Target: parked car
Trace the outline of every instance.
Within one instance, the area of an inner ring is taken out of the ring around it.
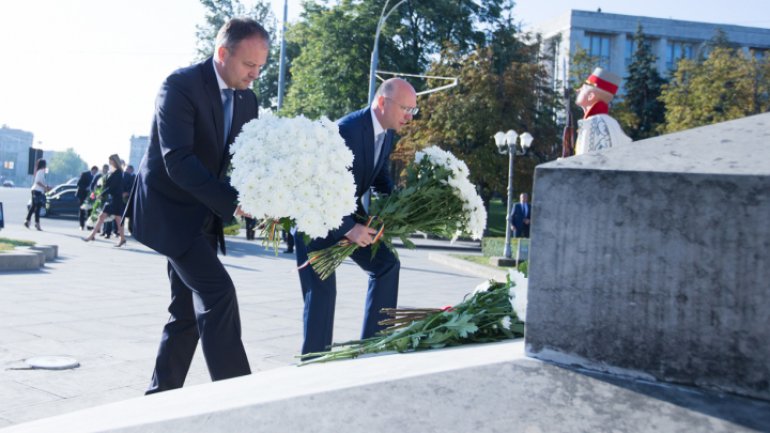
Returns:
[[[5,180],[2,185],[3,187],[7,187],[12,188],[15,186],[14,182],[10,180]]]
[[[80,205],[79,201],[76,196],[76,189],[72,188],[68,189],[64,189],[54,195],[50,195],[47,197],[46,210],[46,216],[72,216],[77,217],[79,213]]]
[[[72,216],[77,217],[79,212],[80,205],[76,195],[76,189],[69,185],[58,185],[46,194],[46,205],[40,209],[40,217],[63,216]],[[26,206],[28,211],[31,206],[31,198]],[[66,188],[58,188],[63,186]]]
[[[63,184],[62,184],[55,186],[49,191],[45,194],[50,197],[59,193],[66,190],[73,189],[71,190],[76,190],[78,186],[67,183]]]

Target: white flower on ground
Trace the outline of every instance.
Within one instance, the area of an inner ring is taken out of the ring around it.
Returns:
[[[491,286],[490,282],[491,281],[487,280],[475,287],[473,294],[474,294],[487,291]]]
[[[511,322],[512,324],[511,317],[509,316],[504,316],[501,322],[502,327],[509,330],[511,329]]]

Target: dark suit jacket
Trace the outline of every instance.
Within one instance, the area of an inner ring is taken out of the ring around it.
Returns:
[[[393,130],[387,130],[376,166],[374,160],[374,130],[369,107],[350,113],[338,121],[340,134],[343,138],[347,146],[354,153],[354,158],[352,170],[356,186],[356,195],[358,203],[357,214],[364,215],[361,199],[364,193],[372,187],[379,193],[388,194],[393,191],[393,183],[390,174],[388,160],[392,150],[394,134]],[[331,231],[327,238],[336,242],[342,239],[347,232],[358,222],[353,213],[343,218],[343,222],[339,229]]]
[[[106,179],[104,188],[102,190],[101,198],[105,204],[104,212],[110,215],[122,215],[124,208],[122,199],[123,187],[123,170],[116,170],[109,174]]]
[[[131,189],[133,185],[133,183],[137,175],[133,173],[129,173],[124,171],[123,174],[122,185],[124,193],[125,192],[130,192]]]
[[[514,206],[512,217],[512,225],[516,228],[517,236],[521,233],[526,232],[526,227],[523,220],[531,218],[531,203],[527,203],[527,210],[526,215],[521,202],[517,202]]]
[[[77,183],[77,187],[76,196],[80,202],[84,201],[88,194],[90,185],[93,178],[90,170],[82,172]]]
[[[201,63],[175,71],[163,83],[157,97],[150,144],[139,168],[127,211],[128,216],[133,218],[133,235],[138,241],[167,256],[176,257],[189,249],[194,239],[202,233],[215,234],[224,253],[224,239],[222,233],[222,219],[230,220],[236,208],[237,192],[225,177],[230,158],[229,146],[244,124],[258,116],[258,101],[252,90],[236,90],[234,97],[233,119],[229,137],[224,141],[224,117],[221,97],[211,57]]]

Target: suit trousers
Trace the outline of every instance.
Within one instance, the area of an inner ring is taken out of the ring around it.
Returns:
[[[377,323],[389,317],[379,312],[383,308],[395,308],[397,304],[400,266],[400,262],[389,248],[381,244],[374,258],[370,247],[356,249],[351,256],[352,260],[369,275],[369,279],[361,338],[369,338],[386,327]],[[322,280],[310,265],[299,271],[304,303],[303,317],[304,321],[302,354],[312,353],[327,350],[332,343],[336,296],[336,273],[332,274],[326,280]],[[295,239],[297,263],[301,265],[307,261],[309,251],[319,250],[332,244],[326,240],[315,240],[306,246],[302,232],[296,234]]]
[[[178,257],[168,257],[168,272],[171,288],[170,319],[164,328],[151,383],[147,394],[183,387],[199,338],[211,378],[214,381],[250,374],[250,369],[241,337],[241,328],[237,298],[233,283],[217,256],[216,235],[201,234],[193,243],[191,248]]]

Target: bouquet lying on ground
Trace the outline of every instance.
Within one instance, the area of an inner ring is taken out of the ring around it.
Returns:
[[[354,178],[349,169],[353,161],[353,154],[346,146],[338,131],[338,125],[325,118],[313,121],[302,116],[294,118],[281,118],[266,113],[244,125],[231,148],[233,154],[231,183],[239,192],[239,200],[242,210],[256,218],[266,220],[261,232],[265,240],[271,242],[276,250],[281,237],[275,235],[279,226],[288,231],[292,225],[298,225],[311,237],[325,237],[329,231],[340,226],[344,216],[355,212],[356,207]]]
[[[311,353],[302,356],[303,359],[313,358],[302,363],[304,364],[354,358],[360,355],[389,351],[404,352],[455,346],[463,344],[493,342],[523,336],[524,323],[519,320],[512,306],[513,290],[514,284],[509,280],[505,283],[490,281],[480,286],[460,304],[442,309],[383,309],[383,311],[394,318],[379,322],[384,325],[392,325],[377,336],[371,338],[332,345],[332,350],[327,352]]]
[[[407,237],[416,232],[454,238],[464,233],[475,239],[480,239],[486,225],[487,216],[483,202],[472,183],[468,179],[469,172],[466,164],[452,154],[437,147],[433,146],[417,153],[414,162],[407,167],[407,175],[405,187],[384,198],[372,202],[367,225],[378,229],[373,248],[373,254],[382,242],[393,251],[392,239],[399,238],[409,249],[415,246]],[[335,270],[358,246],[345,239],[339,243],[328,248],[311,253],[308,262],[323,280],[329,277]]]

